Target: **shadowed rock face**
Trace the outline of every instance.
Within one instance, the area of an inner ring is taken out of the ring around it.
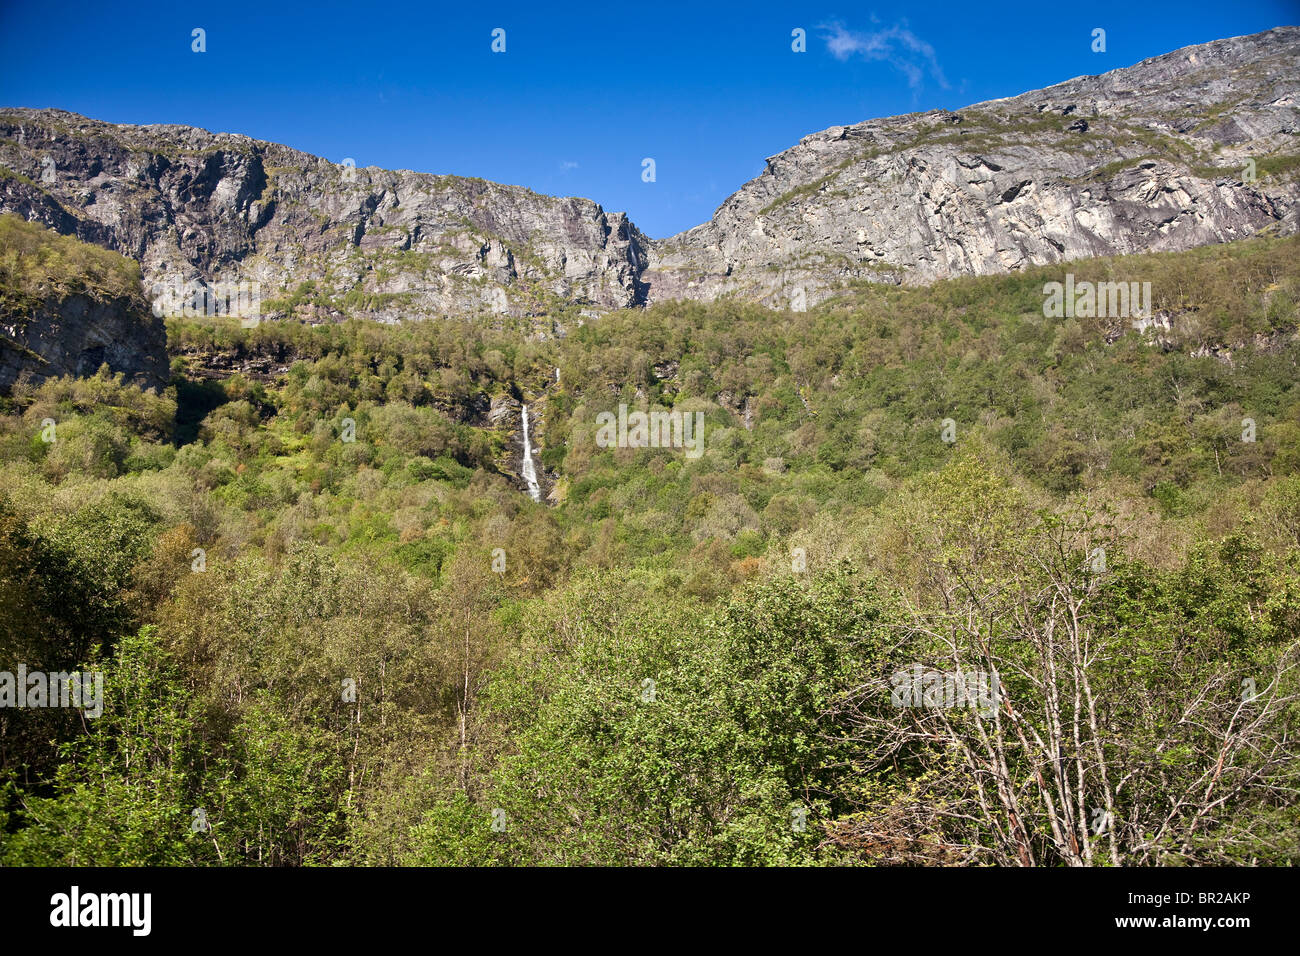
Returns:
[[[724,295],[785,307],[802,297],[810,306],[852,279],[920,283],[947,276],[991,273],[1103,254],[1172,250],[1297,229],[1300,140],[1300,28],[1290,27],[1187,48],[1124,69],[950,112],[914,114],[828,129],[769,159],[765,171],[725,201],[709,222],[669,239],[650,241],[621,213],[607,213],[588,199],[544,197],[525,189],[458,177],[341,166],[283,146],[181,126],[117,126],[54,110],[0,110],[0,165],[19,175],[0,175],[0,212],[8,211],[139,260],[146,289],[161,283],[256,281],[268,312],[326,321],[347,314],[392,321],[472,313],[537,315],[568,305],[598,311],[676,298],[711,300]]]
[[[85,292],[47,299],[21,318],[0,317],[0,393],[6,393],[20,377],[35,384],[54,376],[93,376],[103,364],[144,388],[163,389],[169,374],[164,324],[152,316],[142,297],[106,299]]]
[[[103,365],[145,388],[161,389],[168,382],[169,370],[164,322],[154,315],[142,293],[139,270],[135,262],[92,244],[87,244],[12,215],[0,216],[0,374],[0,393],[8,393],[16,381],[25,380],[35,384],[51,377],[94,375]]]
[[[959,110],[914,114],[828,129],[767,160],[767,169],[724,202],[710,222],[652,245],[649,301],[684,297],[709,300],[727,294],[784,307],[802,286],[809,305],[851,278],[920,284],[941,277],[1011,271],[1022,267],[1093,256],[1181,249],[1244,238],[1266,230],[1296,232],[1300,143],[1300,28],[1291,27],[1187,48],[1099,76],[1077,78],[1050,88]],[[1254,182],[1246,169],[1254,159]]]

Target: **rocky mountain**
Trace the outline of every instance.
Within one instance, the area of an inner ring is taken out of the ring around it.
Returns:
[[[103,364],[144,388],[162,389],[169,378],[165,328],[143,296],[138,265],[120,255],[7,215],[0,217],[0,393],[8,392],[16,380],[38,383],[49,377],[94,375]]]
[[[801,293],[810,303],[848,279],[919,283],[942,277],[1011,271],[1026,266],[1107,254],[1176,250],[1242,238],[1263,232],[1294,233],[1300,213],[1300,27],[1287,27],[1187,48],[1097,76],[1081,77],[1038,91],[949,112],[935,111],[830,128],[767,160],[764,172],[725,201],[709,222],[654,245],[647,280],[652,301],[676,298],[713,299],[726,294],[783,306]]]
[[[149,288],[259,282],[264,314],[324,321],[352,314],[393,321],[480,312],[522,316],[607,310],[678,298],[711,300],[726,295],[794,309],[813,304],[853,279],[915,284],[960,274],[987,274],[1103,254],[1183,249],[1265,233],[1295,233],[1300,215],[1300,27],[1192,46],[1130,67],[951,112],[933,111],[830,128],[767,160],[764,172],[725,201],[709,222],[665,240],[649,240],[621,213],[607,213],[591,200],[552,197],[480,180],[340,165],[283,146],[181,126],[118,126],[55,110],[0,110],[0,208],[137,259]]]
[[[347,314],[390,320],[470,313],[543,314],[563,305],[605,310],[642,304],[646,240],[622,213],[609,214],[589,199],[546,197],[521,188],[472,179],[341,165],[276,144],[177,125],[119,126],[57,110],[8,109],[0,112],[0,208],[139,260],[149,290],[198,289],[242,282],[258,282],[264,311],[326,321]]]

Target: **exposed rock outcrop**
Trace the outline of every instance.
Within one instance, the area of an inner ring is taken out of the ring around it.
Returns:
[[[153,315],[142,293],[136,264],[109,252],[8,217],[0,217],[0,241],[10,253],[18,252],[15,264],[0,268],[0,392],[8,392],[17,380],[39,383],[49,377],[94,375],[102,365],[145,388],[161,389],[167,383],[169,372],[164,323]]]
[[[0,164],[12,173],[0,178],[0,208],[139,260],[147,289],[162,284],[258,282],[265,306],[301,309],[307,318],[337,319],[343,312],[386,320],[475,313],[525,315],[550,311],[561,303],[606,310],[641,304],[646,240],[622,213],[608,213],[589,199],[545,197],[523,188],[458,177],[340,165],[280,145],[178,125],[116,126],[58,110],[11,109],[0,112]]]
[[[350,315],[392,320],[479,313],[524,316],[621,308],[676,298],[711,300],[727,295],[785,307],[814,304],[850,280],[920,283],[954,275],[994,273],[1089,256],[1183,249],[1271,232],[1294,233],[1300,216],[1300,27],[1283,28],[1182,49],[1126,68],[951,112],[935,111],[830,128],[769,159],[765,171],[725,201],[710,221],[669,239],[650,241],[621,213],[607,213],[591,200],[552,197],[476,179],[344,166],[282,146],[183,126],[118,126],[55,110],[0,110],[0,208],[139,260],[146,284],[260,282],[264,312],[324,321]]]
[[[1300,212],[1300,28],[1289,27],[1187,48],[1098,76],[1077,78],[1043,90],[950,112],[935,111],[830,128],[767,160],[766,170],[725,201],[710,222],[651,246],[650,301],[730,295],[781,306],[813,303],[849,279],[922,284],[940,277],[1013,271],[1024,266],[1102,255],[1177,250],[1249,237],[1262,232],[1295,233]]]

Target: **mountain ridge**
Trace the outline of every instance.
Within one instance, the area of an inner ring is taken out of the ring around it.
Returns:
[[[673,299],[739,298],[781,308],[803,308],[861,280],[915,284],[955,275],[981,275],[1105,254],[1182,249],[1266,233],[1294,234],[1300,214],[1300,78],[1300,27],[1283,28],[1182,48],[1129,66],[970,106],[880,118],[814,132],[767,160],[763,171],[727,198],[708,221],[665,239],[646,238],[627,215],[580,197],[554,197],[476,178],[339,165],[288,146],[176,124],[109,124],[60,110],[0,109],[0,210],[138,259],[147,287],[192,288],[237,281],[258,282],[267,315],[325,322],[352,314],[387,321],[467,314],[567,319]]]
[[[144,126],[109,124],[63,111],[11,109],[0,111],[0,164],[12,173],[0,178],[0,208],[140,260],[146,285],[256,281],[273,302],[290,298],[303,282],[323,285],[329,294],[310,298],[306,317],[332,318],[350,291],[349,309],[381,320],[458,313],[537,313],[561,303],[607,310],[638,304],[636,246],[648,242],[622,213],[608,214],[590,199],[545,197],[528,189],[471,178],[345,166],[279,144],[173,124]]]
[[[651,300],[737,296],[779,306],[790,303],[795,288],[811,303],[849,280],[925,282],[954,275],[1005,272],[1026,265],[1145,250],[1174,250],[1253,235],[1272,226],[1285,235],[1296,231],[1299,193],[1295,183],[1300,87],[1293,64],[1300,61],[1300,28],[1284,28],[1182,48],[1136,64],[952,111],[936,110],[830,127],[767,159],[764,171],[730,196],[709,221],[652,246]],[[1020,200],[1019,230],[988,221],[991,210]],[[1266,181],[1267,161],[1280,157],[1289,181]],[[1256,160],[1256,182],[1228,179],[1252,157]],[[1202,228],[1159,229],[1163,222],[1201,217]],[[830,192],[831,187],[856,171],[859,188]],[[799,264],[808,256],[821,257],[812,269]],[[919,214],[936,197],[932,215]]]

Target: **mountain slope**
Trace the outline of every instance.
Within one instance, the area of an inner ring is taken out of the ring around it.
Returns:
[[[1029,265],[1143,251],[1173,251],[1267,233],[1294,234],[1300,214],[1300,73],[1300,28],[1286,27],[1178,50],[1127,68],[952,112],[934,111],[830,128],[769,159],[765,171],[725,201],[710,221],[669,239],[649,240],[621,213],[607,213],[592,200],[550,197],[477,179],[341,166],[284,146],[181,126],[118,126],[55,110],[12,109],[0,112],[0,212],[12,212],[139,260],[147,288],[244,281],[260,282],[264,315],[324,321],[348,315],[393,320],[482,313],[533,316],[616,309],[671,299],[743,298],[777,306],[813,304],[854,278],[917,284],[948,276],[1015,271]]]
[[[295,312],[299,317],[329,319],[344,313],[389,320],[481,312],[525,315],[554,310],[561,303],[609,310],[642,302],[638,281],[646,241],[622,213],[608,214],[588,199],[545,197],[523,188],[458,177],[344,166],[279,145],[177,125],[133,126],[108,124],[58,110],[9,109],[0,114],[0,177],[0,211],[13,212],[140,260],[146,284],[257,281],[271,311]]]
[[[1300,199],[1296,173],[1300,152],[1300,28],[1287,27],[1187,48],[1098,76],[1076,78],[1049,88],[952,112],[935,111],[830,128],[769,159],[765,171],[725,201],[709,222],[651,246],[650,300],[687,298],[711,300],[727,294],[784,306],[802,286],[810,303],[847,279],[921,283],[942,277],[1015,271],[1027,265],[1142,251],[1170,251],[1242,238],[1266,231],[1295,233]],[[1255,181],[1242,174],[1253,158]]]

